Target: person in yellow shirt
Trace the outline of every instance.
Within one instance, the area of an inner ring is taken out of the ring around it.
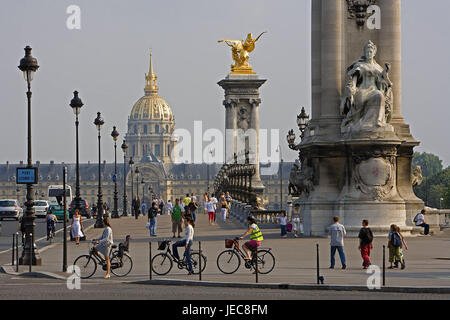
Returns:
[[[249,227],[249,229],[239,238],[240,240],[244,238],[249,235],[250,235],[250,241],[246,242],[242,247],[242,248],[247,255],[248,260],[251,260],[251,252],[256,250],[261,244],[264,239],[260,230],[256,223],[256,219],[252,216],[248,216],[247,220]]]

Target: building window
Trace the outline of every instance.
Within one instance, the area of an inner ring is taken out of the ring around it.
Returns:
[[[134,134],[137,134],[138,132],[138,130],[137,125],[134,125]]]
[[[160,152],[161,154],[160,150],[160,146],[161,145],[157,144],[155,146],[155,156],[159,157],[161,155]]]
[[[144,134],[147,134],[147,125],[144,125]]]
[[[159,125],[155,125],[155,133],[159,133]]]
[[[136,152],[135,148],[135,145],[133,145],[132,148],[132,156],[135,156],[135,150]]]
[[[169,127],[170,126],[166,125],[166,130],[167,134],[169,131]]]
[[[168,145],[167,148],[167,156],[171,157],[170,156],[170,145]]]

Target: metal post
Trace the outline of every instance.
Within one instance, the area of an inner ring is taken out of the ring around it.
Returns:
[[[151,281],[152,279],[152,253],[151,242],[149,242],[149,277]]]
[[[320,268],[319,251],[319,244],[316,244],[317,266],[317,283],[319,286],[320,282]]]
[[[202,254],[201,245],[201,241],[199,241],[199,281],[202,281]]]
[[[385,256],[386,247],[387,246],[383,245],[383,285],[384,287],[386,283],[385,279],[386,271],[385,263],[386,265]]]
[[[33,262],[32,256],[33,258],[33,253],[34,241],[31,246],[29,248],[29,258],[30,256],[29,263],[29,271],[31,274],[32,270],[32,266]],[[31,232],[29,235],[29,239],[33,239],[33,235]]]
[[[10,265],[14,266],[15,262],[15,242],[16,234],[13,234],[12,249],[12,264]]]
[[[66,191],[66,184],[67,168],[63,166],[63,207],[64,205],[63,212],[64,216],[63,220],[63,272],[67,272],[67,223],[66,214],[67,210]]]
[[[119,218],[118,209],[118,196],[117,177],[117,144],[115,140],[114,143],[114,188],[114,198],[113,203],[114,201],[113,207],[114,205],[112,216],[112,218]]]
[[[283,210],[283,185],[282,181],[283,177],[283,159],[281,159],[280,166],[280,210]]]
[[[16,236],[16,249],[15,247],[16,253],[16,272],[20,271],[19,270],[19,248],[18,244],[19,238],[19,234],[17,231]]]
[[[127,194],[126,177],[126,153],[124,153],[124,172],[123,177],[124,181],[123,192],[123,211],[122,216],[127,216]]]
[[[257,248],[254,252],[256,271],[255,270],[256,282],[257,284],[259,281],[259,277],[258,279],[259,273],[258,267],[258,263]]]

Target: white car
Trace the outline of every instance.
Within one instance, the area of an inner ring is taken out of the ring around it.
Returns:
[[[45,218],[47,211],[49,207],[49,202],[45,200],[35,200],[33,203],[35,212],[35,216],[39,218]]]
[[[5,219],[14,219],[18,221],[23,215],[23,210],[20,206],[18,200],[8,199],[4,199],[6,200],[0,200],[0,221],[1,221]]]

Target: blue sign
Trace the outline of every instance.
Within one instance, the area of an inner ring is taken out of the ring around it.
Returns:
[[[38,182],[38,172],[37,168],[17,168],[16,173],[16,183],[19,184],[37,184]]]

